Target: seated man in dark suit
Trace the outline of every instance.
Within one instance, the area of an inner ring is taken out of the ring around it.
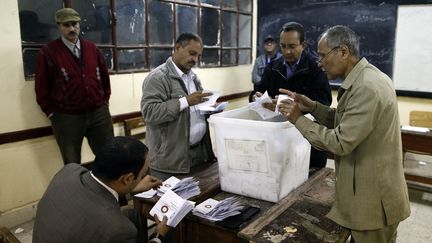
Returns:
[[[113,137],[96,156],[93,169],[90,171],[78,164],[72,163],[65,166],[55,175],[39,203],[34,226],[33,239],[34,243],[42,242],[46,243],[55,242],[70,243],[99,242],[147,242],[144,238],[146,228],[142,227],[140,214],[132,209],[122,212],[118,202],[119,196],[129,193],[135,193],[145,191],[160,185],[161,181],[147,174],[148,167],[145,163],[148,151],[147,147],[138,140],[131,137]],[[161,238],[169,231],[166,216],[160,223],[155,215],[157,223],[156,236],[151,238],[150,242],[161,242]]]

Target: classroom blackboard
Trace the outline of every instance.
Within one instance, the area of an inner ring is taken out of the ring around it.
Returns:
[[[271,34],[278,38],[280,29],[285,22],[294,21],[301,23],[305,29],[306,42],[310,51],[316,51],[317,47],[317,39],[321,33],[331,26],[338,25],[344,25],[348,26],[356,32],[360,37],[360,55],[367,58],[367,60],[389,76],[393,78],[393,71],[395,40],[397,24],[398,8],[401,4],[415,4],[430,3],[430,0],[422,1],[394,1],[360,0],[351,1],[345,0],[311,0],[307,1],[299,0],[274,0],[270,1],[258,0],[258,17],[257,56],[263,52],[262,46],[265,36]],[[330,81],[333,87],[338,87],[341,81],[334,80]],[[425,23],[425,25],[430,25],[430,23]]]

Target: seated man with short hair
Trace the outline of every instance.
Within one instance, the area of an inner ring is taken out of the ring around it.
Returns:
[[[118,202],[119,196],[129,193],[135,193],[145,191],[159,186],[161,181],[147,174],[145,163],[148,151],[147,147],[138,140],[132,137],[113,137],[96,156],[93,169],[90,171],[78,164],[72,163],[65,166],[54,176],[38,205],[34,227],[33,238],[34,243],[42,242],[46,243],[55,242],[70,243],[99,242],[147,242],[144,236],[147,229],[143,229],[140,214],[132,209],[122,212]],[[168,232],[166,216],[161,223],[157,218],[156,232],[158,237],[149,242],[161,242],[160,238]]]

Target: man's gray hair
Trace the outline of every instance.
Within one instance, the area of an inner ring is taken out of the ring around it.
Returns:
[[[360,58],[359,43],[359,38],[354,31],[349,28],[349,27],[341,25],[337,25],[332,27],[331,27],[321,34],[318,40],[325,38],[327,42],[328,47],[331,49],[342,45],[346,45],[353,56],[357,58]]]

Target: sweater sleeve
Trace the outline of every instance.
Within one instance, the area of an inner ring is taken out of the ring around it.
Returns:
[[[48,116],[53,112],[54,105],[51,98],[51,86],[53,82],[54,76],[54,72],[50,66],[52,62],[49,58],[47,47],[43,47],[39,53],[37,59],[35,77],[35,86],[36,100],[39,105],[44,113]]]

